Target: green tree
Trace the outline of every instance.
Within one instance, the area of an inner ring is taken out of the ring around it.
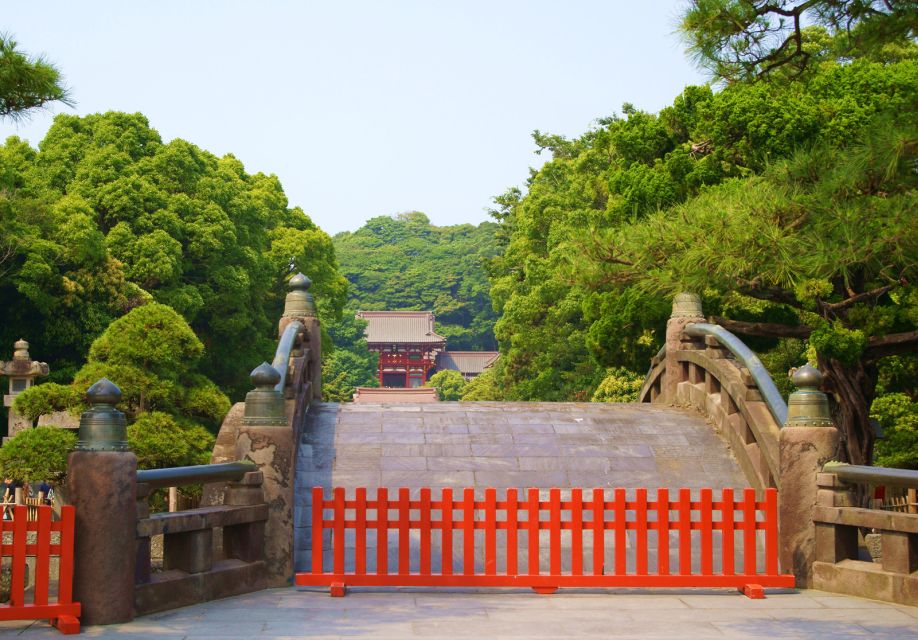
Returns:
[[[51,382],[35,385],[15,396],[13,405],[16,412],[25,417],[34,424],[41,415],[68,410],[78,406],[81,398],[77,389],[70,385],[63,385]]]
[[[888,48],[895,43],[909,45],[918,34],[918,2],[908,0],[691,0],[683,14],[681,30],[689,46],[689,51],[703,67],[707,68],[717,77],[732,81],[759,78],[790,69],[792,74],[799,75],[821,57],[817,40],[837,56],[848,58],[873,54]],[[823,29],[813,29],[811,25],[817,25]]]
[[[230,154],[220,158],[181,139],[164,142],[143,115],[112,112],[79,117],[59,114],[37,150],[13,136],[0,149],[0,255],[8,257],[0,265],[0,299],[17,301],[0,307],[0,340],[7,342],[27,334],[36,351],[51,364],[53,381],[68,383],[87,355],[90,345],[114,319],[151,300],[168,305],[183,317],[206,346],[199,370],[236,398],[249,388],[247,372],[273,350],[275,322],[283,307],[284,279],[291,266],[310,275],[323,324],[338,319],[346,297],[346,280],[338,273],[332,242],[299,208],[290,207],[277,176],[247,173],[240,161]]]
[[[468,224],[439,227],[431,224],[427,216],[417,211],[373,218],[355,232],[341,232],[334,237],[335,252],[342,271],[350,283],[348,310],[429,310],[435,312],[438,333],[447,337],[449,349],[492,350],[496,347],[493,335],[495,316],[490,298],[488,278],[483,266],[499,252],[494,235],[498,225],[489,222],[475,226]]]
[[[426,387],[433,387],[437,389],[438,396],[441,401],[456,401],[462,399],[463,392],[467,384],[461,373],[454,370],[442,370],[432,375],[428,381],[423,385]]]
[[[128,429],[128,439],[130,447],[138,458],[138,468],[143,469],[165,468],[179,466],[209,464],[215,439],[213,435],[201,427],[193,424],[182,424],[169,414],[153,411],[141,415]]]
[[[78,388],[86,388],[104,376],[120,387],[122,392],[121,406],[130,417],[137,418],[146,412],[157,411],[201,422],[216,430],[230,406],[229,401],[209,379],[198,372],[204,351],[203,345],[183,318],[170,307],[154,302],[136,308],[113,322],[92,345],[87,363],[76,375],[74,385]]]
[[[620,367],[608,369],[605,376],[598,386],[591,399],[594,402],[612,402],[619,403],[636,401],[645,377]]]
[[[331,402],[348,402],[352,400],[356,387],[378,387],[378,354],[369,351],[364,333],[367,322],[346,313],[340,321],[326,327],[332,347],[323,354],[322,370],[323,382],[323,400]]]
[[[65,477],[67,469],[67,456],[76,444],[77,438],[76,434],[69,430],[51,426],[44,426],[21,431],[0,448],[0,472],[6,478],[30,482],[50,481],[59,482]]]
[[[487,369],[477,376],[468,381],[463,389],[461,399],[463,401],[499,401],[504,399],[504,393],[499,384],[499,380],[496,367],[499,365],[495,365]]]
[[[60,102],[67,105],[72,105],[68,89],[64,86],[62,75],[56,67],[41,56],[31,57],[19,50],[15,41],[10,35],[0,34],[0,118],[16,119],[26,117],[30,111],[43,107],[52,102]]]

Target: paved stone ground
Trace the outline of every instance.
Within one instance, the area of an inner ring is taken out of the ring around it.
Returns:
[[[310,410],[297,465],[297,570],[309,568],[311,486],[344,486],[351,497],[356,487],[389,487],[392,498],[397,487],[409,487],[415,497],[420,487],[441,488],[475,487],[480,496],[485,487],[505,488],[638,487],[734,488],[749,486],[725,443],[695,411],[649,404],[444,402],[425,404],[321,404]],[[373,572],[373,535],[370,531],[370,568]],[[439,570],[436,548],[433,571]],[[397,559],[394,548],[389,561]],[[348,570],[353,558],[348,554]]]
[[[571,638],[600,637],[604,638],[753,639],[778,640],[788,638],[903,640],[918,638],[918,609],[814,591],[770,593],[765,600],[751,600],[730,591],[596,591],[586,592],[562,591],[546,597],[523,591],[479,592],[353,590],[346,598],[331,598],[322,591],[298,591],[291,588],[265,591],[140,618],[129,624],[84,628],[85,637],[164,640],[178,639],[307,638]],[[62,637],[45,622],[27,623],[0,623],[0,637],[19,636],[31,640]]]

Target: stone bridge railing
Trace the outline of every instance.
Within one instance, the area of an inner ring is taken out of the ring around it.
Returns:
[[[249,461],[255,463],[264,478],[263,491],[270,510],[265,532],[265,561],[268,587],[286,586],[292,583],[294,547],[294,508],[295,464],[306,413],[312,401],[321,399],[321,334],[314,301],[308,290],[312,282],[302,274],[297,274],[290,281],[283,315],[279,323],[279,342],[272,364],[264,363],[251,372],[255,389],[247,394],[246,400],[233,406],[225,418],[216,439],[212,462]],[[208,504],[220,504],[222,500],[218,488],[208,487],[203,500]]]
[[[251,372],[255,389],[229,411],[218,434],[211,464],[137,472],[137,460],[127,443],[125,415],[114,407],[120,401],[121,391],[108,380],[102,379],[86,392],[91,409],[81,416],[79,441],[68,459],[68,494],[76,509],[74,593],[82,605],[83,624],[109,624],[130,621],[134,616],[275,586],[290,586],[293,577],[294,479],[297,449],[309,404],[321,396],[321,348],[320,329],[308,278],[299,273],[290,280],[284,313],[279,324],[279,342],[272,365],[264,363]],[[179,512],[150,514],[147,500],[151,489],[205,483],[200,508]],[[151,572],[151,537],[160,535],[164,538],[163,572]]]
[[[738,338],[721,327],[707,323],[702,314],[699,298],[690,294],[681,294],[675,298],[673,315],[668,323],[666,345],[654,358],[640,393],[639,402],[662,402],[693,407],[705,416],[726,438],[749,482],[757,488],[780,486],[779,435],[787,416],[787,406],[761,362]]]

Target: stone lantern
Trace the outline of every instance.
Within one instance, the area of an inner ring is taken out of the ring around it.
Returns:
[[[15,396],[32,386],[36,377],[49,375],[49,368],[47,363],[32,360],[28,351],[29,344],[25,340],[21,339],[14,343],[13,359],[9,361],[0,361],[0,375],[9,377],[9,393],[4,396],[4,406],[9,407],[8,418],[8,437],[13,437],[21,430],[31,428],[32,424],[28,419],[17,414],[12,406]]]

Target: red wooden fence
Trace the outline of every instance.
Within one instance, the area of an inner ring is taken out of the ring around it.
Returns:
[[[452,489],[443,489],[440,500],[432,500],[430,488],[421,489],[418,500],[411,500],[408,488],[400,488],[397,499],[390,500],[386,488],[377,489],[376,500],[368,500],[366,488],[357,488],[354,499],[346,500],[344,488],[334,488],[332,500],[325,500],[322,488],[316,487],[312,496],[312,571],[296,574],[296,584],[304,586],[331,586],[332,595],[344,595],[345,586],[396,586],[529,587],[546,594],[563,587],[736,587],[751,597],[764,597],[763,587],[794,587],[794,576],[778,574],[777,491],[765,489],[763,501],[756,501],[755,489],[745,489],[739,502],[728,487],[716,501],[711,489],[700,489],[699,500],[693,502],[690,489],[681,488],[671,500],[668,489],[658,489],[655,500],[648,500],[647,488],[635,489],[635,500],[627,501],[625,488],[614,489],[611,502],[598,487],[586,501],[582,488],[571,489],[569,500],[562,500],[561,489],[550,489],[548,501],[540,500],[539,489],[529,489],[521,500],[517,489],[508,489],[500,502],[493,487],[485,490],[483,501],[475,499],[473,488],[464,489],[461,499],[455,500]],[[331,529],[332,571],[323,570],[323,530]],[[376,572],[367,572],[367,532],[375,532]],[[345,571],[345,531],[353,529],[353,570]],[[389,573],[389,531],[397,536],[397,572]],[[461,571],[454,572],[453,531],[461,531]],[[440,539],[440,572],[431,571],[432,543]],[[764,531],[764,567],[757,567],[757,531]],[[540,534],[548,530],[548,567],[540,559]],[[411,532],[417,535],[418,571],[411,572]],[[498,570],[498,531],[504,531],[505,559]],[[629,569],[626,532],[634,531],[634,551]],[[671,538],[675,543],[677,561],[670,566]],[[562,549],[562,532],[569,532],[569,551]],[[483,530],[483,545],[474,546],[476,530]],[[521,571],[518,554],[525,550],[526,567]],[[611,543],[612,557],[606,558],[606,542]],[[526,533],[525,547],[520,546],[521,531]],[[734,561],[738,551],[742,557],[738,567]],[[484,570],[476,572],[476,556]],[[692,532],[696,532],[698,544],[692,545]],[[720,543],[720,553],[715,554],[716,541]],[[734,544],[739,531],[742,543]],[[657,565],[651,569],[653,555]]]
[[[12,521],[2,521],[0,555],[11,560],[11,584],[8,604],[0,604],[0,621],[47,619],[62,632],[66,634],[79,633],[80,604],[72,602],[74,522],[74,507],[65,505],[61,509],[61,520],[52,522],[52,507],[16,505],[14,509]],[[52,556],[59,556],[59,570],[56,601],[49,603],[51,581],[50,560]],[[28,557],[34,557],[34,588],[31,594],[32,603],[26,603],[26,566]],[[29,510],[37,511],[37,518],[30,521],[27,516]],[[52,542],[52,536],[55,532],[59,534],[57,543]]]

